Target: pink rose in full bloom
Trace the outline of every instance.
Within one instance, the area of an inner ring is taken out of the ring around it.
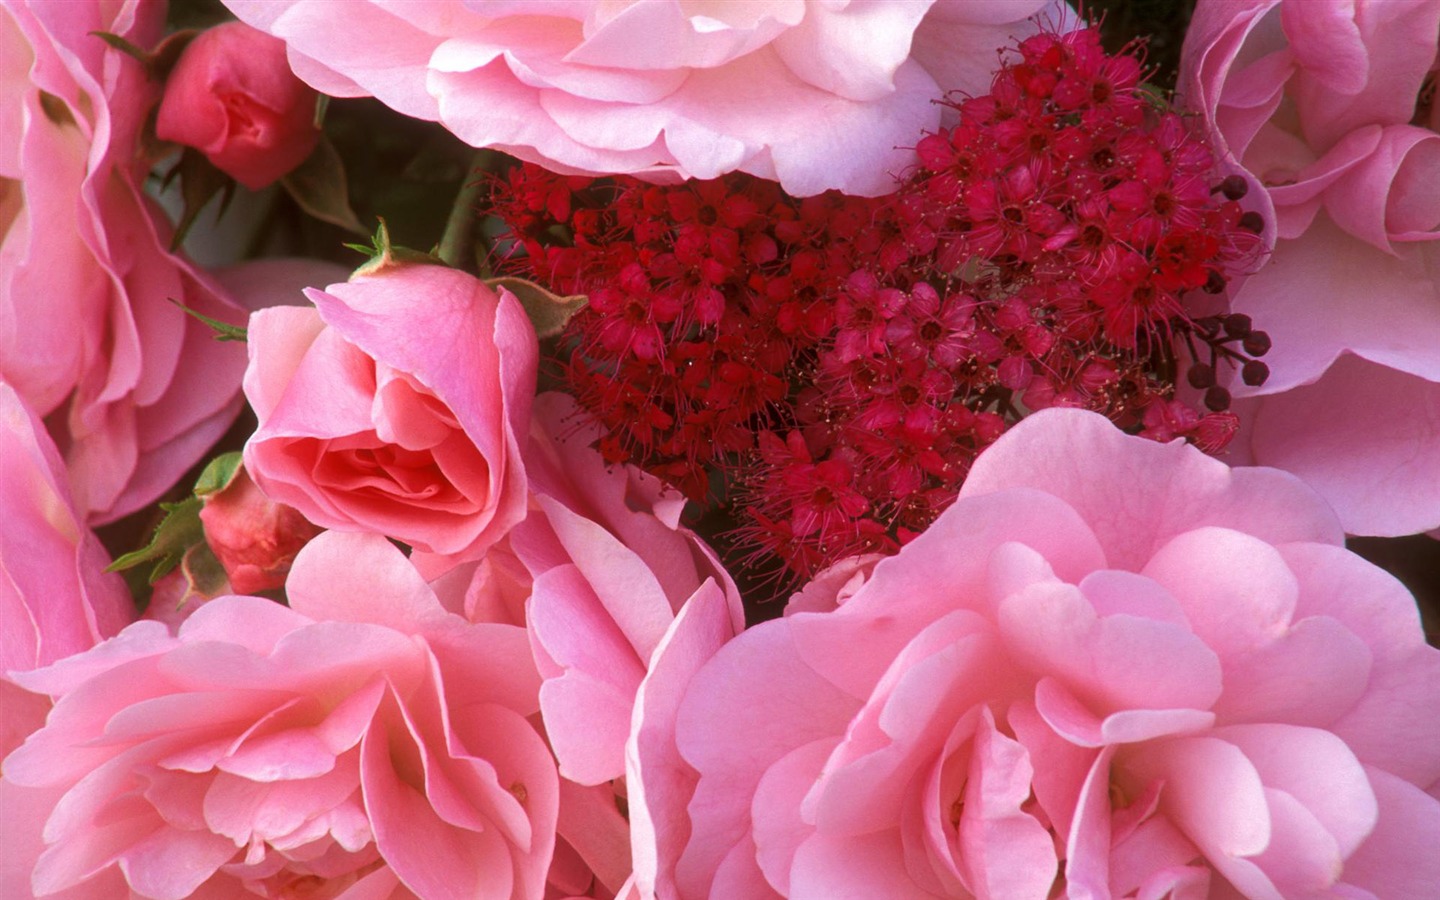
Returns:
[[[0,842],[11,848],[44,842],[30,874],[35,894],[97,899],[201,897],[534,898],[544,897],[560,798],[554,759],[532,723],[539,685],[523,629],[509,624],[472,623],[445,611],[413,566],[383,536],[329,532],[303,549],[288,580],[290,607],[254,597],[228,596],[204,604],[174,632],[161,623],[142,620],[98,647],[22,677],[25,685],[56,699],[48,723],[5,760]],[[22,829],[39,819],[44,833]]]
[[[201,150],[212,164],[252,190],[263,188],[298,167],[315,148],[321,135],[314,122],[316,93],[295,77],[288,66],[284,43],[242,23],[228,22],[206,30],[189,42],[168,78],[156,121],[156,136]]]
[[[111,521],[151,503],[212,445],[239,412],[243,348],[215,341],[208,327],[176,308],[171,299],[214,318],[236,322],[239,313],[205,276],[168,250],[170,226],[141,188],[149,166],[139,151],[141,129],[159,91],[138,60],[108,46],[91,31],[112,32],[142,46],[153,46],[163,32],[163,3],[61,3],[0,1],[0,159],[0,374],[49,425],[68,467],[77,508],[91,523]]]
[[[950,89],[982,93],[989,87],[998,49],[1038,30],[1033,16],[1066,27],[1074,15],[1061,0],[928,0],[906,3],[782,0],[695,4],[675,0],[547,2],[352,2],[340,16],[326,0],[225,0],[239,18],[286,41],[296,74],[333,96],[374,96],[401,113],[441,123],[473,146],[495,148],[562,173],[633,174],[667,180],[707,179],[738,170],[777,181],[797,197],[835,188],[861,195],[885,194],[894,188],[893,174],[910,165],[919,136],[940,125],[941,110],[932,103]]]
[[[1347,532],[1397,536],[1440,527],[1440,295],[1440,136],[1433,82],[1440,36],[1440,1],[1339,3],[1298,0],[1199,0],[1186,37],[1180,86],[1186,105],[1202,113],[1222,154],[1251,180],[1248,203],[1265,218],[1275,249],[1261,269],[1230,291],[1230,310],[1247,314],[1272,338],[1268,381],[1259,389],[1234,383],[1235,396],[1256,398],[1236,407],[1249,422],[1236,445],[1257,463],[1285,468],[1302,476],[1335,507]]]
[[[673,713],[673,744],[640,748],[637,771],[651,816],[665,820],[670,842],[636,848],[636,871],[654,870],[658,896],[668,897],[1083,897],[1432,897],[1440,878],[1440,650],[1426,646],[1413,599],[1395,579],[1344,549],[1340,525],[1324,502],[1292,475],[1268,468],[1231,468],[1179,442],[1164,445],[1125,435],[1094,413],[1055,409],[1029,416],[978,458],[957,502],[896,556],[882,560],[833,610],[790,614],[723,642],[712,623],[677,621],[651,668],[680,674],[673,683],[648,680],[644,689],[684,693]],[[642,782],[649,763],[667,780],[663,791]]]
[[[394,264],[322,290],[306,290],[314,308],[278,307],[259,311],[250,318],[244,391],[260,422],[244,451],[245,467],[268,497],[294,507],[314,523],[329,528],[380,533],[455,562],[476,559],[524,517],[527,501],[522,445],[535,386],[538,346],[534,331],[518,300],[507,291],[496,292],[468,274],[438,265]]]

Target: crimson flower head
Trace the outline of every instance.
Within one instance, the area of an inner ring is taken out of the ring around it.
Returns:
[[[1215,155],[1195,129],[1146,85],[1137,46],[1109,55],[1094,27],[1031,36],[1006,57],[986,95],[948,98],[953,127],[915,138],[918,163],[886,198],[858,199],[831,193],[798,200],[747,176],[661,187],[623,178],[584,181],[521,167],[497,184],[496,209],[518,239],[500,266],[592,299],[560,342],[570,389],[608,427],[601,446],[613,461],[635,461],[706,503],[723,497],[740,519],[734,537],[747,561],[787,578],[804,578],[848,554],[893,551],[927,527],[953,501],[976,456],[1019,419],[1042,408],[1069,407],[1098,411],[1126,430],[1159,440],[1186,439],[1208,452],[1223,452],[1238,423],[1216,373],[1234,367],[1253,383],[1265,380],[1268,336],[1246,320],[1196,314],[1198,296],[1222,290],[1231,274],[1257,264],[1261,247],[1255,215],[1240,208],[1246,184],[1219,177]]]

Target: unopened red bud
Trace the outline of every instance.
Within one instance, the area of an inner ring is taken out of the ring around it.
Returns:
[[[1241,215],[1238,223],[1239,227],[1256,234],[1263,232],[1264,228],[1264,218],[1257,212],[1253,211],[1249,211]]]
[[[308,521],[294,508],[275,502],[263,494],[242,468],[224,489],[206,496],[200,514],[207,542],[225,571],[235,593],[248,594],[283,586],[292,562],[300,549],[322,530]]]
[[[1225,316],[1222,323],[1227,336],[1234,338],[1243,338],[1251,332],[1252,320],[1248,315],[1237,313]]]
[[[1272,344],[1267,332],[1263,331],[1251,331],[1244,339],[1242,346],[1246,353],[1252,357],[1262,357],[1271,349]]]
[[[1191,386],[1197,389],[1205,389],[1213,386],[1216,382],[1215,372],[1212,366],[1205,364],[1196,364],[1190,368],[1187,374],[1187,378]]]
[[[1248,193],[1248,182],[1240,175],[1229,175],[1214,189],[1230,200],[1240,200]]]
[[[1251,386],[1259,386],[1265,383],[1269,375],[1269,370],[1266,364],[1257,360],[1249,360],[1243,365],[1241,373],[1244,384]]]
[[[291,73],[284,42],[241,22],[228,22],[202,32],[187,45],[167,80],[156,120],[157,137],[201,150],[213,165],[252,190],[263,188],[295,169],[316,147],[320,134],[314,123],[317,93]]]
[[[1204,400],[1205,407],[1213,412],[1222,412],[1229,408],[1231,401],[1231,396],[1229,391],[1223,387],[1217,385],[1209,388],[1205,393]]]

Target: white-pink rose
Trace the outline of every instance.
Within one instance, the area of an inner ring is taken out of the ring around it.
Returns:
[[[374,96],[405,115],[440,122],[472,146],[496,148],[557,171],[596,174],[632,173],[658,179],[711,178],[737,170],[778,181],[795,196],[834,188],[861,195],[887,194],[923,132],[939,126],[941,111],[932,103],[949,90],[985,92],[1000,49],[1037,30],[1032,16],[1049,17],[1058,28],[1074,17],[1061,0],[926,0],[911,2],[767,0],[698,4],[669,0],[638,2],[447,2],[443,0],[347,3],[342,17],[324,0],[226,0],[239,18],[286,41],[295,73],[323,92],[338,96]]]
[[[56,699],[48,723],[5,760],[0,841],[10,849],[43,844],[30,875],[34,894],[98,899],[238,896],[540,900],[552,858],[560,790],[553,757],[532,723],[539,684],[523,629],[509,624],[472,623],[445,611],[413,566],[384,537],[329,532],[302,550],[287,584],[291,607],[244,595],[218,598],[200,607],[174,633],[161,622],[141,621],[97,648],[21,677],[26,686]]]
[[[4,1],[0,9],[0,168],[0,374],[49,424],[67,464],[78,510],[93,523],[113,520],[153,502],[223,434],[240,409],[239,384],[245,354],[239,345],[215,342],[208,327],[186,315],[172,300],[215,318],[236,322],[239,313],[200,272],[166,249],[171,237],[167,222],[141,190],[149,166],[141,152],[141,129],[160,89],[138,60],[110,47],[92,32],[112,32],[145,47],[160,39],[164,5],[131,1],[110,4]]]
[[[966,897],[1044,900],[1049,897],[1432,897],[1440,874],[1440,652],[1426,645],[1413,599],[1392,577],[1345,550],[1334,513],[1294,476],[1271,469],[1232,469],[1179,442],[1164,445],[1124,435],[1097,414],[1049,409],[1024,420],[978,459],[958,499],[926,532],[847,587],[839,606],[763,623],[728,641],[713,608],[686,609],[662,644],[641,693],[669,695],[636,715],[641,739],[657,716],[662,731],[637,744],[631,772],[632,819],[664,822],[656,843],[636,843],[636,877],[662,897]]]
[[[258,311],[250,319],[245,393],[260,422],[244,451],[245,468],[267,495],[326,528],[380,533],[454,562],[478,558],[525,515],[527,499],[522,447],[535,387],[538,343],[519,301],[507,291],[495,292],[471,275],[438,265],[401,264],[307,293],[314,308],[280,307]]]
[[[1440,144],[1433,92],[1440,33],[1440,1],[1343,3],[1326,0],[1200,0],[1186,35],[1180,86],[1187,105],[1203,114],[1218,148],[1251,179],[1247,202],[1263,215],[1275,248],[1260,270],[1231,291],[1230,309],[1248,314],[1272,339],[1268,381],[1259,389],[1233,384],[1247,424],[1234,446],[1257,462],[1299,473],[1335,507],[1347,532],[1396,536],[1440,527],[1440,282]]]

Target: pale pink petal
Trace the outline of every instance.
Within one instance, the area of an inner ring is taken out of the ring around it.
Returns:
[[[806,794],[819,778],[834,747],[834,738],[815,741],[792,750],[768,769],[757,785],[751,812],[756,863],[771,886],[782,895],[792,896],[790,869],[799,849],[817,829],[801,815]]]
[[[1232,295],[1232,309],[1246,313],[1271,336],[1273,347],[1266,357],[1272,375],[1261,390],[1239,392],[1274,394],[1315,380],[1346,350],[1381,365],[1435,381],[1440,379],[1440,363],[1432,349],[1440,339],[1440,309],[1432,276],[1430,255],[1439,251],[1430,243],[1404,246],[1398,258],[1360,242],[1340,230],[1326,215],[1319,215],[1301,240],[1280,242],[1267,263]]]
[[[807,665],[833,683],[863,697],[909,640],[925,625],[959,605],[988,610],[987,585],[992,576],[986,556],[1008,542],[1022,542],[1038,550],[1059,575],[1074,582],[1106,564],[1105,557],[1085,523],[1064,503],[1035,491],[1017,491],[1008,495],[964,500],[961,515],[941,518],[912,542],[928,563],[921,568],[894,557],[878,562],[868,582],[834,616],[799,614],[788,618],[797,649]],[[832,646],[852,646],[860,652],[841,657],[833,653]]]
[[[1335,863],[1350,855],[1366,838],[1374,827],[1377,814],[1376,800],[1361,764],[1342,740],[1327,731],[1276,724],[1223,727],[1215,731],[1216,736],[1239,748],[1256,770],[1268,788],[1280,790],[1296,800],[1333,838],[1338,852]]]
[[[1250,450],[1256,463],[1286,469],[1302,477],[1333,505],[1347,531],[1358,534],[1403,535],[1431,529],[1440,523],[1440,480],[1430,476],[1440,469],[1440,382],[1412,375],[1347,354],[1336,361],[1319,381],[1278,395],[1260,398],[1255,408]]]
[[[287,593],[292,609],[314,618],[383,624],[402,632],[415,632],[447,616],[425,581],[394,545],[379,535],[326,532],[312,540],[297,556],[287,581]],[[365,566],[356,566],[356,560],[365,560]]]
[[[1386,900],[1420,900],[1431,895],[1436,884],[1440,882],[1440,860],[1430,851],[1440,839],[1440,802],[1406,781],[1380,769],[1367,768],[1367,773],[1379,805],[1379,816],[1375,829],[1347,862],[1342,878],[1343,882],[1365,889]]]
[[[962,488],[961,499],[1019,486],[1038,487],[1064,500],[1080,514],[1099,540],[1111,567],[1137,570],[1176,534],[1206,525],[1234,528],[1271,543],[1305,540],[1339,544],[1344,536],[1324,503],[1292,475],[1256,469],[1233,470],[1216,460],[1197,454],[1181,442],[1166,444],[1131,440],[1102,417],[1076,410],[1050,409],[1029,416],[1005,434],[977,460]],[[1097,478],[1090,461],[1107,459],[1104,478]],[[1122,495],[1128,499],[1124,507],[1117,506],[1111,498]]]
[[[963,870],[978,898],[1046,898],[1058,867],[1053,839],[1039,822],[1020,808],[1029,794],[1033,767],[1022,745],[998,732],[988,710],[983,713],[976,733],[970,773],[965,792],[965,810],[960,823],[960,844]]]
[[[721,590],[709,582],[682,608],[654,654],[648,675],[636,694],[633,724],[626,749],[627,779],[631,810],[631,833],[637,886],[643,891],[663,893],[674,890],[674,868],[688,835],[688,822],[680,805],[669,801],[689,798],[697,780],[696,772],[680,757],[674,735],[678,704],[693,675],[735,633]]]
[[[1253,649],[1285,633],[1294,617],[1299,591],[1297,580],[1273,545],[1247,534],[1218,527],[1205,527],[1180,534],[1158,549],[1142,571],[1166,588],[1186,613],[1191,628],[1222,660],[1233,652]]]
[[[704,890],[716,866],[748,830],[749,795],[762,776],[768,760],[831,732],[848,718],[858,706],[855,700],[821,679],[796,658],[785,620],[761,625],[721,648],[712,661],[695,675],[677,713],[675,741],[681,755],[701,776],[690,805],[692,816],[703,810],[707,829],[694,834],[674,869],[681,891]],[[773,704],[788,696],[796,707],[806,709],[806,718],[796,721],[770,721],[753,716],[758,703]]]
[[[791,896],[802,897],[810,896],[856,900],[867,897],[883,897],[898,900],[929,900],[934,894],[921,888],[905,873],[898,836],[888,830],[863,835],[812,838],[798,849],[791,873]]]
[[[1128,771],[1146,782],[1162,779],[1166,785],[1160,803],[1187,837],[1204,851],[1208,861],[1224,874],[1230,875],[1229,861],[1258,854],[1269,844],[1271,826],[1260,775],[1237,747],[1212,737],[1184,737],[1134,749],[1123,761]]]

